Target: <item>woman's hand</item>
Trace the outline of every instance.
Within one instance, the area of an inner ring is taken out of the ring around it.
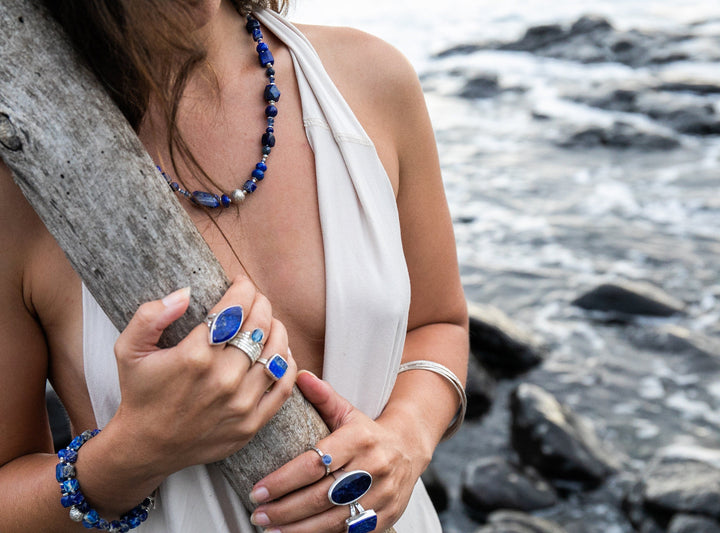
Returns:
[[[332,431],[331,435],[316,444],[323,453],[332,455],[331,469],[336,475],[353,470],[365,470],[373,476],[372,487],[359,501],[365,509],[373,509],[378,515],[377,532],[392,526],[402,514],[408,502],[415,484],[427,464],[427,459],[404,440],[399,431],[387,427],[382,419],[374,421],[355,408],[346,400],[336,393],[329,384],[304,370],[297,375],[297,383],[304,395],[316,408]],[[341,532],[347,531],[345,521],[351,514],[348,506],[334,506],[328,499],[328,490],[334,479],[333,475],[325,477],[325,468],[316,452],[311,450],[289,462],[257,483],[250,497],[260,505],[252,515],[252,523],[265,527],[268,532],[294,533]]]
[[[283,355],[290,365],[283,378],[274,383],[261,364],[251,365],[249,357],[242,351],[231,345],[210,345],[208,341],[208,325],[200,324],[174,348],[158,349],[156,344],[163,330],[184,313],[189,303],[189,290],[182,289],[161,300],[149,302],[141,306],[115,344],[122,400],[116,415],[108,425],[121,428],[141,462],[152,469],[152,475],[167,475],[189,465],[207,463],[225,458],[244,446],[277,411],[291,393],[297,367],[289,353],[287,334],[284,325],[272,317],[272,308],[269,302],[248,279],[238,277],[212,311],[216,313],[229,306],[241,305],[245,313],[241,331],[252,331],[259,327],[264,333],[262,357],[269,357],[276,353]]]

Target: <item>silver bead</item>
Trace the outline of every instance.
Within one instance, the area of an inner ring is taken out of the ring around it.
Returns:
[[[240,203],[245,199],[246,195],[245,191],[241,189],[235,189],[232,193],[232,198],[233,202]]]
[[[73,505],[70,509],[69,514],[71,520],[76,522],[80,522],[84,519],[84,514],[81,510],[74,506]]]

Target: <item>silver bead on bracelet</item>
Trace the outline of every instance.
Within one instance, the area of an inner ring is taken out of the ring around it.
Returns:
[[[433,372],[447,379],[452,385],[459,397],[460,405],[457,413],[440,440],[444,441],[452,437],[459,429],[464,420],[467,408],[467,397],[464,389],[460,381],[452,371],[443,365],[439,363],[427,360],[411,361],[401,364],[398,370],[398,374],[411,370],[424,370]]]

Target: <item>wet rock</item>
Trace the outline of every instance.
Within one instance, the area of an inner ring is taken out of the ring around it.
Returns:
[[[501,509],[509,509],[525,511],[531,511],[552,506],[557,502],[558,498],[553,488],[546,482],[532,469],[523,469],[510,463],[502,457],[494,456],[473,461],[465,471],[462,485],[461,498],[471,516],[483,517],[486,513]]]
[[[52,435],[54,447],[56,451],[67,446],[72,438],[70,425],[68,416],[64,407],[56,393],[48,383],[46,390],[46,407],[48,414]]]
[[[566,530],[554,523],[525,513],[509,511],[499,511],[492,514],[488,520],[488,524],[475,531],[475,533],[566,533]]]
[[[709,463],[692,459],[687,459],[671,457],[664,457],[655,463],[649,470],[643,480],[643,500],[646,508],[654,514],[664,515],[680,513],[696,514],[720,519],[720,470]]]
[[[642,131],[629,124],[621,122],[615,122],[609,127],[593,126],[577,132],[557,144],[564,148],[596,148],[600,147],[618,149],[667,150],[677,148],[680,144],[678,140],[672,137],[647,131]]]
[[[465,98],[475,99],[490,98],[497,96],[502,90],[500,87],[497,75],[489,74],[474,76],[468,80],[458,96]]]
[[[675,516],[671,521],[668,529],[668,533],[720,533],[720,523],[705,517],[681,514]]]
[[[546,350],[532,335],[517,325],[500,310],[492,306],[476,304],[469,304],[468,308],[470,319],[469,323],[470,335],[470,346],[473,356],[487,369],[495,374],[503,376],[514,376],[527,371],[542,361]]]
[[[448,508],[449,500],[449,493],[446,485],[438,475],[432,462],[429,467],[423,473],[421,477],[426,489],[435,509],[439,513],[444,511]]]
[[[466,420],[477,420],[487,413],[492,405],[495,387],[495,381],[489,374],[474,358],[470,358],[468,365],[468,372],[465,390],[468,401],[466,415]]]
[[[655,89],[659,91],[680,92],[684,92],[702,96],[720,94],[720,86],[711,83],[693,82],[667,82],[657,86]]]
[[[684,353],[702,357],[720,357],[720,340],[675,324],[665,324],[652,329],[643,328],[633,332],[628,337],[634,344],[642,348],[649,348],[664,352]]]
[[[534,467],[557,486],[572,488],[588,488],[597,486],[609,475],[620,468],[620,462],[609,453],[601,443],[592,424],[572,411],[566,406],[559,403],[550,393],[535,385],[523,383],[511,394],[511,428],[512,444],[523,463]]]
[[[657,287],[643,282],[618,281],[603,284],[575,299],[572,304],[587,310],[606,313],[608,318],[622,320],[638,315],[665,317],[683,313],[684,304],[666,293]]]

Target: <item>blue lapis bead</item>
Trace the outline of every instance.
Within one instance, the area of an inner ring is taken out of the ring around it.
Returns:
[[[257,328],[253,330],[251,334],[251,338],[253,342],[259,343],[263,340],[264,336],[262,329],[258,328]]]
[[[265,88],[264,93],[264,97],[266,101],[279,101],[281,93],[275,84],[268,84]]]
[[[171,184],[170,182],[170,186],[174,191],[178,191],[180,188],[179,184],[176,182],[172,182]]]
[[[90,507],[87,501],[83,500],[83,501],[74,505],[77,509],[78,508],[81,512],[86,513],[90,510]]]
[[[75,476],[75,467],[71,464],[61,463],[56,464],[56,480],[60,483],[66,480]]]
[[[255,191],[257,187],[256,183],[255,182],[251,180],[247,180],[244,185],[243,188],[246,192],[251,193]]]
[[[267,120],[267,124],[270,125],[274,125],[275,120],[276,119],[272,117],[268,117]]]
[[[225,194],[224,193],[221,197],[221,202],[224,208],[225,206],[226,208],[230,206],[232,202],[231,198]]]
[[[253,40],[257,41],[262,39],[263,37],[263,35],[260,29],[259,28],[253,30],[252,35]]]
[[[94,527],[98,522],[100,518],[96,510],[92,509],[86,513],[83,518],[82,523],[85,527],[89,529]]]
[[[80,492],[71,493],[65,494],[61,496],[61,502],[62,506],[66,508],[71,507],[75,505],[79,505],[85,502],[84,495]]]
[[[271,357],[266,366],[267,370],[278,380],[284,376],[288,368],[288,364],[282,356],[276,354]],[[324,457],[322,462],[325,464],[330,464],[324,462]],[[330,457],[330,461],[332,460]]]
[[[265,178],[264,172],[258,169],[254,169],[251,174],[251,176],[259,181]]]
[[[115,530],[120,531],[121,527],[121,523],[119,521],[115,520],[114,520],[109,523],[109,529],[110,531]]]
[[[102,530],[107,530],[109,526],[109,524],[105,519],[101,518],[99,518],[95,526],[95,528]]]
[[[271,148],[268,146],[263,146],[263,147],[261,151],[263,155],[269,155],[271,152]]]
[[[263,162],[258,162],[256,165],[256,169],[260,170],[264,172],[267,170],[267,165]]]
[[[272,53],[268,50],[264,50],[259,52],[258,53],[259,59],[261,66],[265,67],[269,65],[274,65],[274,59]],[[263,44],[265,43],[260,43]]]
[[[355,519],[349,519],[347,526],[347,533],[368,533],[376,530],[377,524],[377,515],[373,512],[365,516],[361,515]]]
[[[274,68],[270,67],[269,66],[266,70],[266,74],[268,77],[272,77],[275,76],[275,72]]]
[[[129,532],[131,528],[126,522],[122,522],[121,525],[120,529],[120,533],[127,533]]]
[[[266,128],[266,132],[269,133],[274,133],[274,128],[273,126],[269,126]]]
[[[58,452],[58,457],[62,462],[69,463],[75,463],[78,456],[77,451],[65,448]]]
[[[207,192],[201,191],[194,191],[192,194],[191,199],[193,202],[199,205],[210,208],[216,208],[221,205],[221,201],[219,197],[215,194]]]
[[[137,517],[131,517],[127,520],[127,524],[131,527],[129,528],[133,529],[141,525],[142,521]]]
[[[246,30],[251,34],[255,29],[259,29],[260,28],[260,24],[258,20],[252,18],[248,18],[248,22],[246,24]]]
[[[66,480],[61,483],[61,489],[63,493],[74,493],[80,488],[78,480],[74,478]]]
[[[243,320],[244,315],[242,307],[238,305],[229,307],[222,310],[217,315],[212,321],[210,325],[210,344],[214,345],[226,343],[236,335],[240,330]]]
[[[278,112],[278,110],[276,106],[272,105],[268,105],[265,109],[265,113],[266,117],[273,117],[277,116]]]
[[[264,43],[259,43],[256,47],[256,51],[259,53],[264,52],[269,50],[269,48],[267,44],[263,42]]]
[[[266,132],[262,137],[261,141],[264,146],[272,147],[274,146],[276,141],[275,136],[272,134],[274,133]]]
[[[67,447],[71,449],[72,450],[76,451],[84,444],[85,440],[80,436],[75,436],[68,445]]]
[[[356,501],[367,493],[372,483],[372,477],[367,471],[357,470],[345,473],[333,483],[329,490],[328,495],[331,502],[336,505],[346,505]]]

